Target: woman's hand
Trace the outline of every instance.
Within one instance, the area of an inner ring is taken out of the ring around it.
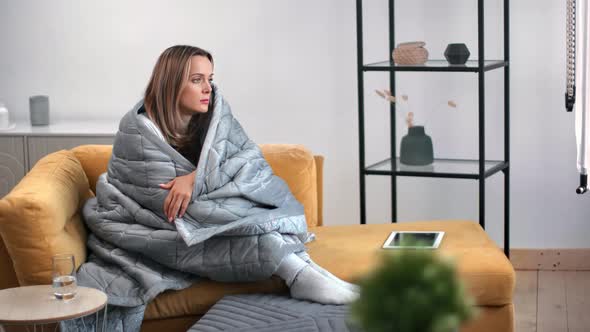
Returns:
[[[164,202],[164,210],[169,222],[173,221],[177,215],[182,218],[190,202],[194,185],[195,175],[196,170],[191,173],[183,176],[177,177],[168,183],[159,185],[161,188],[171,190]]]

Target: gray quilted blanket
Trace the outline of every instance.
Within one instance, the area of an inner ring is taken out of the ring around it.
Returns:
[[[119,126],[107,172],[100,176],[96,188],[96,198],[88,200],[83,209],[84,220],[90,231],[87,245],[91,253],[88,260],[78,271],[78,281],[80,285],[101,289],[107,293],[110,305],[130,307],[144,305],[164,290],[185,288],[202,278],[224,281],[251,281],[269,278],[287,254],[305,251],[304,243],[312,239],[313,235],[308,233],[302,205],[294,198],[285,182],[274,174],[257,146],[248,136],[232,114],[230,106],[214,85],[215,95],[213,115],[197,167],[190,162],[138,119],[141,102],[123,117]],[[179,176],[191,173],[197,169],[191,202],[183,218],[177,218],[173,224],[167,222],[163,208],[168,191],[158,186]]]

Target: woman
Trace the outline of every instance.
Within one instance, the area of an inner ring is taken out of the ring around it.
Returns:
[[[196,166],[198,162],[212,115],[215,96],[212,86],[214,77],[214,66],[212,54],[197,47],[180,45],[168,48],[162,53],[157,62],[147,88],[144,99],[145,119],[152,123],[151,127],[161,137]],[[340,280],[311,261],[305,252],[285,256],[275,274],[282,278],[290,288],[291,295],[295,298],[314,301],[322,303],[343,304],[353,301],[359,295],[357,286]],[[162,188],[169,190],[169,194],[165,200],[163,210],[169,222],[173,222],[178,217],[182,217],[191,201],[196,170],[192,173],[177,177],[170,182],[161,184]]]

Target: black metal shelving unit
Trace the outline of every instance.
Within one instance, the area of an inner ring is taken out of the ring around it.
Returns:
[[[368,64],[363,63],[363,33],[362,0],[356,0],[358,97],[359,135],[360,209],[361,224],[366,224],[366,190],[365,175],[383,175],[391,177],[391,200],[392,222],[397,222],[397,176],[473,179],[479,182],[479,223],[485,230],[485,179],[501,171],[504,175],[504,253],[509,257],[509,200],[510,171],[509,162],[510,156],[509,93],[509,0],[503,0],[504,52],[504,60],[484,60],[484,0],[477,0],[478,49],[479,59],[469,61],[464,65],[449,65],[446,60],[429,60],[423,65],[396,65],[392,60]],[[390,89],[395,96],[395,73],[399,71],[410,72],[461,72],[478,74],[478,146],[479,154],[478,159],[435,159],[432,167],[414,167],[401,164],[396,156],[396,128],[395,103],[390,105],[390,158],[369,166],[365,165],[364,101],[364,100],[364,73],[373,71],[390,72]],[[504,69],[504,160],[485,160],[485,75],[487,71]],[[394,0],[389,0],[389,53],[386,58],[391,59],[391,52],[395,46],[395,11]],[[391,160],[395,160],[394,167]]]

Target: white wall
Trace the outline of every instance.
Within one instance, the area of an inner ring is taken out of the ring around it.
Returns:
[[[254,140],[260,143],[301,143],[326,157],[325,180],[325,224],[355,224],[359,217],[355,1],[334,0],[164,1],[16,1],[0,0],[0,98],[18,119],[28,119],[28,95],[49,94],[52,120],[119,118],[142,94],[158,54],[170,45],[185,43],[209,49],[215,57],[217,81],[240,121]],[[573,192],[578,183],[572,114],[565,114],[563,103],[565,71],[565,3],[548,0],[518,0],[511,3],[511,194],[512,246],[539,248],[590,247],[584,236],[590,234],[590,195],[578,196]],[[436,157],[477,158],[477,78],[475,74],[399,73],[398,92],[410,95],[413,110],[427,118],[426,129],[434,140]],[[473,59],[477,58],[476,7],[474,0],[408,1],[397,1],[397,41],[424,40],[432,58],[440,58],[448,42],[466,42]],[[453,218],[478,220],[478,189],[476,181],[398,178],[399,218],[404,221]],[[365,75],[366,101],[367,164],[382,160],[389,150],[387,106],[372,90],[387,87],[387,73],[369,73]],[[486,76],[486,137],[488,158],[503,158],[502,71],[493,71]],[[387,0],[365,0],[365,63],[387,59]],[[498,174],[487,181],[487,224],[490,234],[501,245],[503,209],[503,176]],[[368,177],[369,223],[383,223],[389,221],[389,177]],[[502,54],[501,1],[486,1],[486,58],[499,58]],[[398,141],[406,131],[399,116]],[[456,110],[445,106],[449,98],[459,103]]]

